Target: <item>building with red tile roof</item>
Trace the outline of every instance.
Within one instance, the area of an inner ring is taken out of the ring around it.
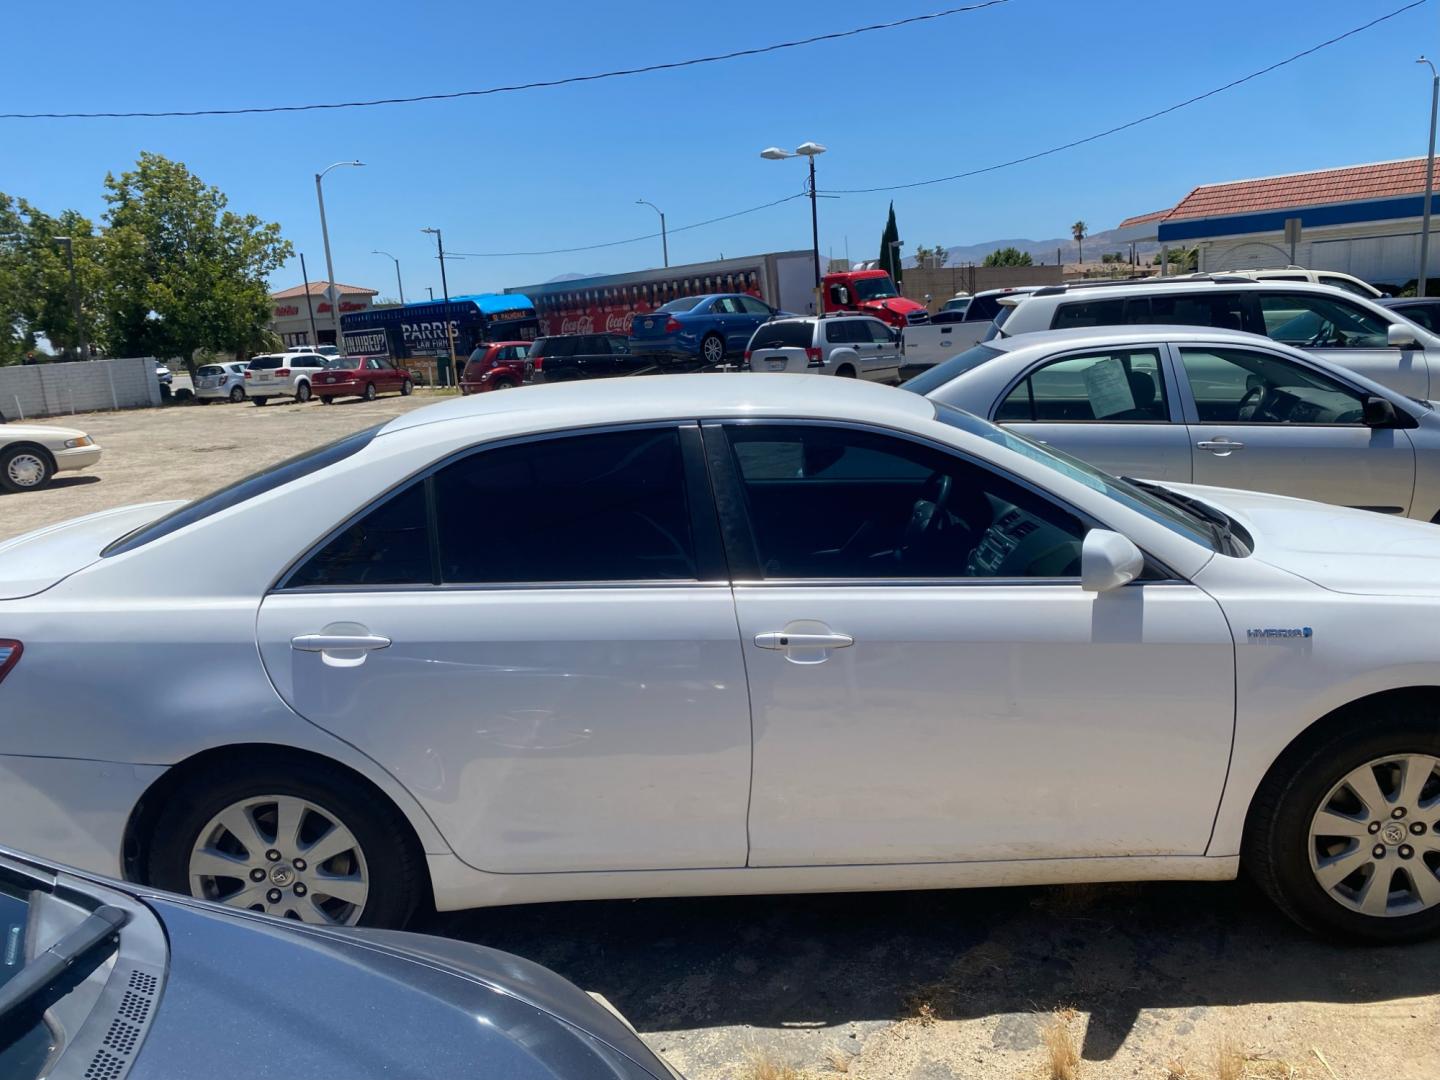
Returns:
[[[302,284],[271,293],[272,313],[268,327],[280,337],[286,346],[299,345],[335,344],[335,315],[329,295],[330,282],[321,280],[308,282],[308,304],[306,284]],[[370,310],[377,290],[361,286],[337,283],[339,313],[345,314]]]

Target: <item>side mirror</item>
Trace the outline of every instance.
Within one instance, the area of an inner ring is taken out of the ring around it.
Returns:
[[[1418,342],[1413,329],[1403,324],[1390,324],[1387,331],[1387,341],[1389,346],[1403,348],[1416,347]]]
[[[1081,582],[1083,590],[1097,593],[1112,590],[1135,580],[1143,571],[1144,561],[1142,553],[1130,540],[1122,535],[1108,530],[1093,529],[1084,536],[1081,555]]]
[[[1397,422],[1397,415],[1394,406],[1388,399],[1375,395],[1368,395],[1363,402],[1363,423],[1372,428],[1387,428],[1395,426]]]
[[[898,328],[890,327],[889,331],[892,342],[898,343],[903,341],[903,332]]]

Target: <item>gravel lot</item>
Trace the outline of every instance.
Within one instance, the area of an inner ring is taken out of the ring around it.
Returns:
[[[1336,948],[1304,936],[1242,883],[587,903],[492,909],[436,917],[428,929],[524,954],[609,997],[651,1042],[694,1080],[786,1080],[795,1076],[761,1067],[792,1065],[804,1075],[933,1080],[1049,1077],[1044,1031],[1059,1016],[1081,1048],[1081,1080],[1120,1078],[1296,1077],[1317,1080],[1434,1080],[1440,1068],[1440,943],[1389,949]],[[174,407],[55,420],[95,435],[106,451],[94,473],[61,479],[44,493],[0,496],[0,538],[91,511],[144,500],[194,497],[271,462],[435,400],[419,392],[370,404]],[[1216,1056],[1225,1045],[1248,1057],[1241,1073],[1221,1073]]]

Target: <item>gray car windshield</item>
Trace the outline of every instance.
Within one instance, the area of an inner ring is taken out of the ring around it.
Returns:
[[[1213,525],[1198,515],[1164,500],[1123,479],[1108,474],[1081,460],[1049,446],[1040,444],[951,406],[935,401],[936,419],[1020,454],[1094,490],[1099,492],[1194,542],[1218,551]]]

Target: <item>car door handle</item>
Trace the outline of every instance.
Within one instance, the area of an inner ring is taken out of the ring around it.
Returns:
[[[760,648],[769,649],[808,648],[840,648],[849,647],[854,644],[854,638],[848,635],[836,633],[792,633],[777,631],[757,634],[754,639],[755,645]]]
[[[1196,443],[1196,447],[1209,451],[1221,454],[1244,448],[1245,443],[1226,439],[1202,440]]]
[[[392,642],[390,638],[374,635],[322,634],[295,635],[291,640],[292,648],[298,651],[315,652],[370,651],[391,647]]]

